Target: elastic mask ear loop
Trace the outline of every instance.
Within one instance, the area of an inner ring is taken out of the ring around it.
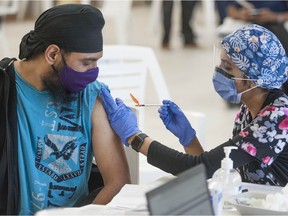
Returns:
[[[258,79],[254,79],[244,78],[233,77],[232,79],[237,80],[242,80],[255,81],[258,83],[259,80]]]
[[[257,85],[254,86],[248,89],[243,91],[244,92],[242,92],[238,94],[243,94],[249,91],[258,87],[261,87]]]
[[[243,90],[245,91],[239,93],[239,94],[243,94],[249,91],[258,87],[260,87],[260,86],[263,82],[263,80],[261,79],[254,79],[240,78],[234,77],[230,79],[237,80],[243,80],[252,81],[256,81],[257,83],[258,84],[246,90]]]
[[[261,79],[255,79],[241,78],[234,77],[230,79],[239,80],[245,80],[252,81],[256,81],[257,85],[260,87],[261,84],[263,84],[263,80]]]
[[[65,67],[66,65],[67,67],[66,59],[65,61],[64,54],[62,52],[63,51],[60,51],[61,53],[61,57]]]

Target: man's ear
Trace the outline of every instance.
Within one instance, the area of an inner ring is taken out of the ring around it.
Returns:
[[[52,65],[56,62],[57,58],[58,56],[58,59],[61,54],[61,51],[59,47],[57,45],[53,44],[52,44],[50,45],[49,45],[45,51],[45,58],[48,64]]]

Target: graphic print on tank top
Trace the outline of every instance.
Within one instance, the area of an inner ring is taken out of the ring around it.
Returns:
[[[47,175],[55,181],[60,182],[68,180],[77,177],[81,175],[83,171],[85,162],[85,156],[87,149],[87,142],[83,140],[83,128],[81,124],[81,115],[74,109],[63,107],[60,110],[60,115],[54,123],[56,133],[50,133],[43,136],[45,137],[37,137],[37,146],[36,151],[35,164],[36,168]]]

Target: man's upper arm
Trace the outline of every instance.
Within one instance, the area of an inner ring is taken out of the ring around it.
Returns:
[[[123,145],[119,137],[115,133],[111,127],[108,120],[106,113],[102,105],[102,103],[98,97],[93,108],[92,117],[92,142],[94,155],[98,166],[103,178],[105,184],[109,183],[112,179],[112,181],[130,178],[129,175],[129,171],[126,157],[125,156]]]

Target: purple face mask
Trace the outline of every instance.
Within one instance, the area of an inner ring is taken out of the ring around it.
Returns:
[[[58,74],[59,81],[66,90],[73,93],[77,93],[85,89],[88,84],[93,82],[97,79],[99,71],[99,67],[93,68],[85,72],[80,72],[76,71],[67,65],[65,65],[65,66]]]

